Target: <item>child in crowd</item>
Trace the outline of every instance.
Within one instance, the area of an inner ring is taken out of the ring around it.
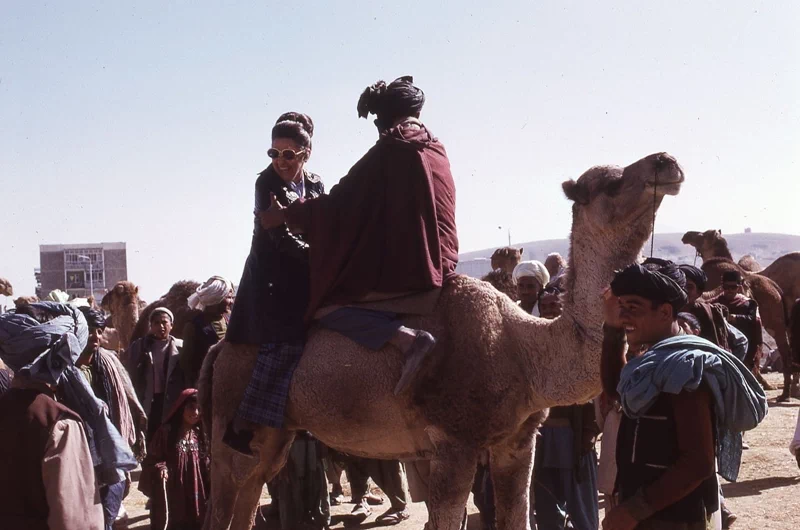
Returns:
[[[186,389],[182,393],[160,427],[154,435],[149,448],[149,453],[142,464],[142,473],[139,485],[140,490],[151,498],[152,503],[151,516],[151,530],[198,530],[202,527],[207,502],[210,491],[209,473],[210,465],[206,441],[200,419],[196,389]]]

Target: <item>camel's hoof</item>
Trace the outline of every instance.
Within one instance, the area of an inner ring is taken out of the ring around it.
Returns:
[[[784,391],[781,395],[776,398],[776,402],[779,403],[789,402],[791,399],[790,395],[788,391]]]

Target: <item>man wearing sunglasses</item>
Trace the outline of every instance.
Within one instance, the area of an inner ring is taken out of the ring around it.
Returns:
[[[307,316],[375,351],[389,342],[406,354],[403,374],[395,389],[399,393],[410,385],[421,361],[434,347],[435,339],[427,332],[402,326],[400,314],[429,314],[435,306],[438,289],[454,274],[458,258],[458,242],[455,221],[455,188],[445,148],[418,119],[425,101],[424,92],[414,85],[412,77],[402,77],[387,85],[381,81],[367,88],[360,97],[357,109],[361,118],[375,113],[379,137],[377,142],[328,195],[283,207],[276,202],[260,216],[262,226],[269,229],[286,223],[293,233],[302,233],[309,244],[311,296]]]
[[[752,371],[757,361],[756,356],[763,342],[762,337],[762,326],[757,302],[742,293],[744,285],[742,275],[737,271],[728,271],[723,273],[722,282],[723,292],[709,302],[714,303],[719,303],[725,306],[729,310],[728,322],[744,334],[748,342],[747,352],[742,362]]]

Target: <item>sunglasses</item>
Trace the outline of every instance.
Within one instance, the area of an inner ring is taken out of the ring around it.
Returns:
[[[306,152],[304,148],[296,152],[290,149],[285,149],[281,151],[274,148],[270,148],[267,152],[268,157],[272,159],[276,159],[282,156],[285,160],[289,161],[293,160]]]

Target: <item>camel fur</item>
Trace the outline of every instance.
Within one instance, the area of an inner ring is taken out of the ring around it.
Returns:
[[[372,352],[333,332],[312,328],[291,385],[285,430],[258,428],[251,444],[254,456],[241,455],[222,443],[222,435],[235,414],[256,361],[257,347],[219,343],[206,358],[200,377],[201,407],[211,426],[212,477],[211,504],[205,529],[251,529],[262,484],[275,476],[282,467],[295,430],[308,430],[329,447],[358,456],[388,459],[430,459],[429,530],[459,529],[479,455],[488,451],[495,492],[498,530],[529,529],[529,500],[534,434],[548,407],[585,402],[600,393],[599,359],[601,354],[603,313],[601,295],[616,270],[634,261],[651,232],[653,211],[666,194],[676,195],[685,177],[674,158],[659,152],[626,167],[597,166],[562,187],[573,203],[573,222],[566,292],[562,316],[551,321],[527,315],[512,300],[484,282],[461,275],[445,284],[434,315],[406,319],[406,325],[430,331],[438,342],[409,391],[396,397],[393,393],[404,363],[400,352],[391,346]]]
[[[4,278],[0,277],[0,295],[8,296],[10,297],[14,295],[13,287],[10,281]]]
[[[140,317],[134,329],[131,341],[144,337],[149,331],[149,317],[153,310],[158,307],[166,307],[172,312],[175,318],[171,334],[177,338],[184,338],[183,333],[185,325],[197,314],[196,310],[190,308],[187,301],[189,296],[194,293],[200,283],[192,280],[183,280],[175,283],[164,296],[146,306],[140,313]]]
[[[784,293],[786,300],[789,301],[788,307],[790,312],[793,307],[795,302],[800,296],[800,252],[794,252],[783,255],[777,259],[765,269],[758,272],[758,274],[770,279],[780,286]]]
[[[128,281],[120,281],[101,299],[101,308],[110,313],[113,327],[107,327],[102,339],[104,347],[121,353],[129,347],[134,329],[139,319],[139,305],[138,286]]]
[[[754,256],[750,254],[746,254],[739,259],[738,264],[743,270],[754,273],[757,273],[763,270],[763,268]]]

